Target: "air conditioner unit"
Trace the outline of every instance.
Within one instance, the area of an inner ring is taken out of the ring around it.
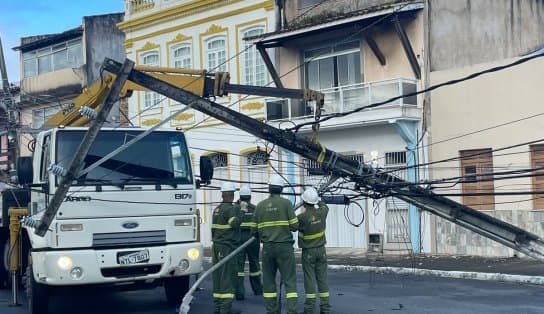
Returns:
[[[383,234],[377,233],[373,233],[368,235],[368,253],[377,253],[382,254],[383,252]]]

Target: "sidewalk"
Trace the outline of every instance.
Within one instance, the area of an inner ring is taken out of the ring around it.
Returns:
[[[345,248],[327,248],[329,269],[333,271],[358,271],[380,273],[391,273],[407,275],[416,275],[479,280],[508,282],[526,284],[544,285],[544,263],[533,259],[512,257],[508,258],[494,257],[439,255],[418,254],[412,255],[366,254],[359,249]],[[299,248],[295,251],[296,263],[300,264],[301,252]],[[204,255],[209,257],[211,252],[208,248]],[[207,262],[212,262],[210,257]]]

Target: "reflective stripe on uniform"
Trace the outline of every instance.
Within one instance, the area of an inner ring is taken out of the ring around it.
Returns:
[[[228,223],[229,225],[233,222],[236,217],[232,217],[228,219]]]
[[[245,275],[245,273],[243,272],[239,272],[236,274],[240,277],[244,277]]]
[[[296,217],[292,218],[294,219],[289,220],[289,224],[292,225],[290,224],[294,224],[298,223],[298,218]]]
[[[212,229],[230,229],[231,227],[230,225],[226,224],[212,224]]]
[[[257,227],[257,224],[253,222],[244,222],[243,224],[242,222],[240,226],[243,227],[253,227],[253,228]]]
[[[322,292],[318,294],[320,295],[318,296],[323,297],[329,297],[329,292]]]
[[[259,223],[257,224],[257,228],[261,229],[262,228],[266,227],[285,226],[289,226],[289,222],[285,220],[281,221],[270,221]]]
[[[277,293],[276,292],[270,293],[265,293],[267,292],[263,293],[263,297],[266,298],[275,298],[277,297]]]
[[[260,271],[256,272],[251,272],[250,275],[251,277],[258,276],[259,276],[263,273]]]
[[[286,298],[297,298],[298,296],[299,295],[295,292],[291,292],[293,293],[288,293],[286,294]]]
[[[305,297],[311,299],[316,298],[316,294],[314,293],[310,294],[306,294],[305,296],[307,296]]]
[[[299,232],[299,237],[304,239],[305,240],[312,240],[317,239],[325,235],[325,232],[323,231],[318,233],[309,235],[304,235],[303,233]]]
[[[234,298],[234,294],[227,293],[223,294],[217,293],[213,293],[213,298],[224,299],[230,299]]]

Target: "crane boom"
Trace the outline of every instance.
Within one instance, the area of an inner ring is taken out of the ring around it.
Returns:
[[[414,184],[403,180],[386,172],[378,170],[367,164],[350,159],[324,147],[288,130],[279,129],[230,109],[172,84],[138,70],[133,69],[128,76],[129,80],[150,90],[161,94],[226,123],[312,160],[321,160],[322,167],[354,182],[359,186],[368,190],[381,192],[385,188],[388,192],[396,197],[477,233],[523,253],[536,259],[544,261],[544,242],[539,236],[515,226],[485,214]],[[122,64],[109,59],[104,62],[104,68],[111,73],[119,73]]]

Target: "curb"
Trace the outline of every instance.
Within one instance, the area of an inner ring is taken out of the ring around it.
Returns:
[[[381,274],[401,274],[408,275],[431,276],[448,278],[466,279],[488,281],[495,281],[513,283],[523,284],[544,285],[544,276],[535,276],[519,275],[496,273],[470,272],[462,271],[449,271],[411,268],[397,267],[386,267],[364,266],[334,265],[328,265],[328,269],[333,270],[352,272],[356,271],[365,272],[369,272]]]

